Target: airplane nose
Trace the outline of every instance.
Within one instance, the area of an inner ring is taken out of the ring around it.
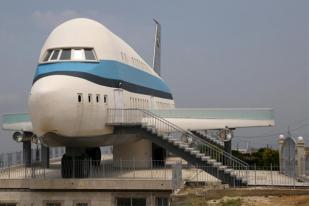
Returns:
[[[33,84],[28,102],[29,112],[32,120],[33,128],[35,132],[38,136],[42,136],[48,132],[52,132],[56,133],[62,129],[63,125],[67,122],[73,121],[74,117],[72,116],[74,113],[70,108],[67,103],[68,101],[65,90],[65,85],[61,84],[57,84],[57,79],[53,76],[49,77],[43,78],[37,81]]]

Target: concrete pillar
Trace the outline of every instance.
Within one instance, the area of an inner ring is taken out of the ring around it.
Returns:
[[[128,164],[128,167],[133,165],[136,168],[149,168],[151,167],[152,153],[152,142],[148,140],[144,139],[141,140],[136,142],[123,144],[114,145],[113,148],[113,157],[115,164],[118,164],[124,167]]]
[[[231,144],[232,146],[232,141],[230,140],[225,140],[224,143],[224,150],[228,153],[232,153]]]
[[[228,130],[230,131],[225,132],[224,145],[224,149],[226,152],[231,154],[232,152],[232,141],[233,135],[234,135],[232,130]]]
[[[297,163],[296,164],[296,176],[300,177],[305,176],[305,149],[303,137],[298,137],[296,143],[296,154],[295,158]]]
[[[24,141],[23,144],[23,164],[28,167],[29,166],[31,166],[31,141]]]
[[[48,146],[44,146],[42,143],[41,148],[41,156],[42,166],[45,168],[49,168],[49,148]]]
[[[279,163],[280,173],[283,173],[283,163],[284,165],[283,160],[284,162],[282,151],[283,144],[285,140],[285,138],[283,134],[282,133],[279,137],[278,142],[278,149],[279,159]]]

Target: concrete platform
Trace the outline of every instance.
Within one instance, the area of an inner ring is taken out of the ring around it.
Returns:
[[[171,181],[167,180],[151,180],[141,179],[137,180],[123,179],[2,179],[0,182],[0,191],[4,191],[13,189],[20,190],[64,190],[68,191],[81,190],[105,190],[109,191],[114,190],[118,190],[122,191],[127,190],[135,190],[148,191],[146,190],[155,191],[172,191]]]

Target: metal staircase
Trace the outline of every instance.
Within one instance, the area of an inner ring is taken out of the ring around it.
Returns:
[[[203,139],[208,142],[208,143],[216,146],[222,149],[224,149],[224,143],[216,138],[211,136],[211,135],[204,133],[204,131],[191,131],[193,134]]]
[[[220,179],[224,184],[228,184],[231,186],[240,186],[247,185],[247,175],[248,165],[244,162],[230,154],[226,152],[222,149],[208,142],[204,139],[196,135],[189,131],[184,130],[176,125],[146,110],[138,109],[108,109],[108,120],[107,124],[116,127],[126,127],[133,132],[146,138],[170,152],[182,158],[191,164]]]

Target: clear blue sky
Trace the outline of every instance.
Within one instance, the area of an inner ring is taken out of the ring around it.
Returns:
[[[92,18],[101,22],[131,45],[146,61],[151,62],[154,33],[153,17],[162,23],[162,64],[163,76],[172,89],[178,107],[273,107],[276,114],[276,127],[270,128],[239,130],[235,135],[240,136],[269,134],[285,131],[288,125],[294,128],[308,123],[308,45],[308,6],[306,0],[234,0],[166,1],[162,0],[156,1],[110,1],[94,0],[90,1],[78,0],[29,0],[25,1],[9,0],[2,0],[0,4],[0,115],[7,113],[23,112],[27,111],[27,98],[30,89],[40,50],[45,39],[55,26],[66,20],[77,17],[85,17]],[[250,141],[251,146],[263,146],[267,144],[276,146],[277,136],[273,135],[269,137],[257,138],[235,138],[234,142],[244,146],[244,141]],[[9,132],[0,131],[0,152],[19,150],[21,146],[14,143]],[[308,126],[292,132],[294,136],[302,135],[308,141]]]

